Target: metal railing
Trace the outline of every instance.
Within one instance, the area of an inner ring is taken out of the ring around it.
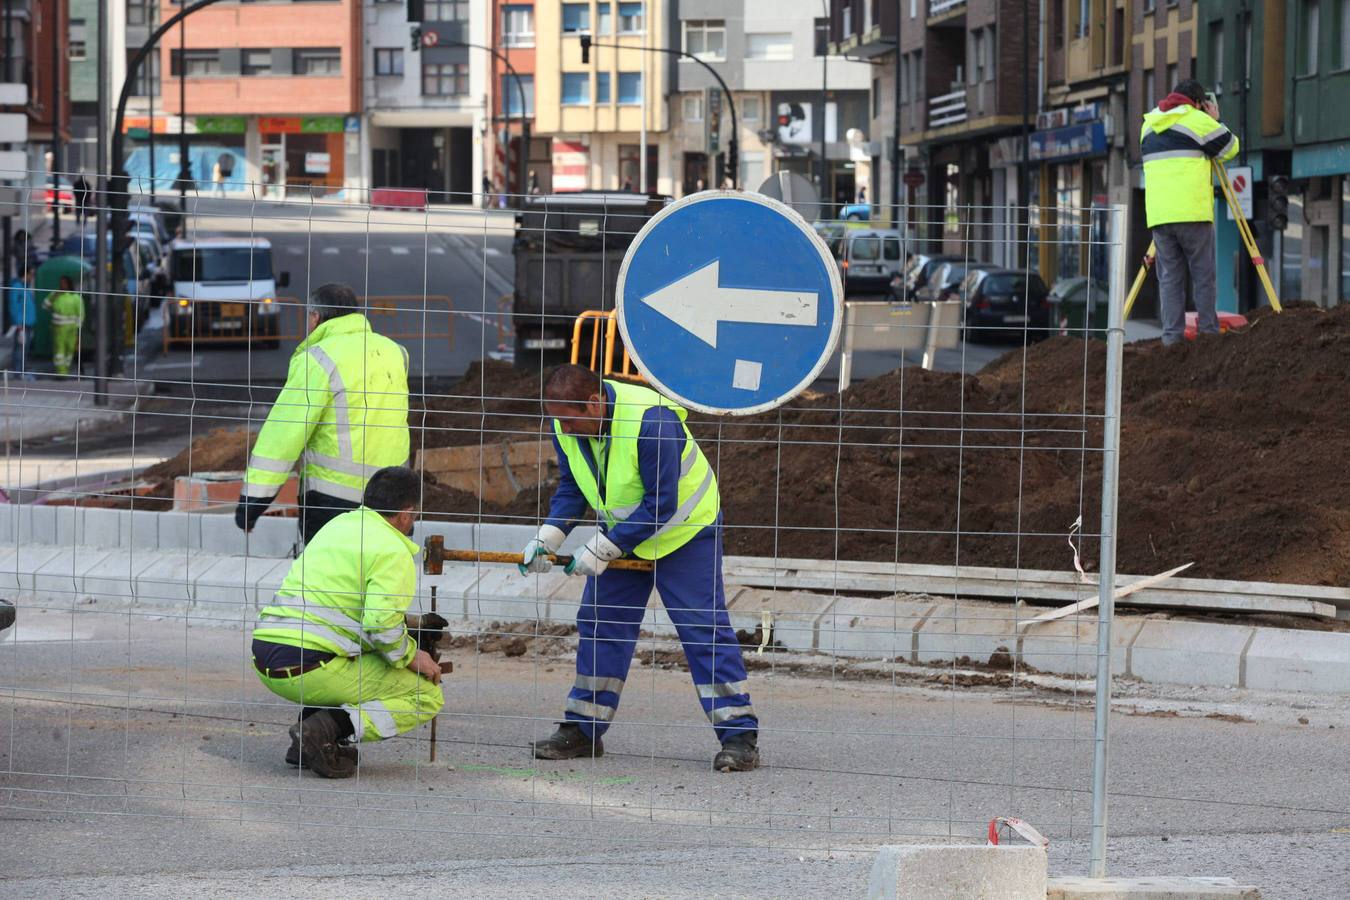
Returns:
[[[964,87],[950,93],[929,98],[929,104],[928,127],[935,128],[961,123],[967,121],[967,94]]]
[[[929,7],[929,16],[935,16],[940,15],[962,7],[966,6],[967,0],[930,0]]]

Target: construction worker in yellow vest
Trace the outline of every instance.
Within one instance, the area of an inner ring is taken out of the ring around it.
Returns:
[[[301,533],[306,544],[330,519],[359,505],[369,477],[381,467],[406,464],[409,458],[407,350],[373,331],[350,286],[329,282],[312,293],[307,311],[308,335],[292,354],[287,380],[253,446],[235,516],[237,526],[250,531],[284,485],[298,460],[302,464]]]
[[[416,545],[410,539],[421,488],[417,474],[403,467],[389,467],[374,473],[366,488],[362,505],[331,520],[295,559],[270,605],[261,610],[253,633],[252,658],[263,685],[275,694],[302,706],[299,719],[290,729],[291,744],[284,761],[328,778],[346,778],[356,773],[358,757],[354,744],[389,739],[431,720],[443,706],[440,666],[409,632],[406,615],[416,590]]]
[[[522,552],[521,573],[548,571],[567,534],[591,508],[598,514],[597,528],[568,565],[565,573],[587,578],[577,620],[579,638],[575,681],[564,707],[564,718],[554,734],[533,744],[536,758],[555,760],[603,756],[602,736],[615,718],[649,597],[655,587],[679,635],[701,705],[721,745],[711,764],[717,771],[749,771],[759,766],[758,719],[751,703],[742,653],[727,612],[723,585],[720,497],[714,472],[685,424],[687,412],[649,388],[603,379],[584,367],[567,364],[551,372],[543,388],[545,411],[551,419],[561,477],[546,520]],[[656,563],[650,571],[610,569],[608,563],[626,555]]]
[[[57,291],[49,293],[43,304],[50,311],[53,330],[53,360],[57,375],[69,374],[73,360],[78,357],[80,333],[85,314],[85,305],[82,297],[74,288],[74,284],[70,276],[62,275],[59,279],[59,287]]]

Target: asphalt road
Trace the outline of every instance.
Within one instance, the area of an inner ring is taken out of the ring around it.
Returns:
[[[208,618],[252,615],[239,609],[155,615],[92,605],[65,612],[24,610],[0,649],[0,895],[298,896],[426,891],[450,896],[859,896],[878,843],[979,838],[992,815],[1020,815],[1051,837],[1052,872],[1086,873],[1092,716],[1080,693],[923,685],[898,668],[869,678],[761,667],[751,673],[752,695],[763,724],[763,769],[729,776],[708,771],[715,744],[683,671],[651,664],[650,648],[640,649],[603,760],[537,763],[524,748],[551,729],[573,671],[565,646],[541,655],[534,646],[515,659],[454,649],[436,763],[427,762],[427,730],[363,750],[359,778],[332,783],[286,768],[280,760],[293,710],[262,689],[246,664],[246,634]],[[1223,695],[1223,704],[1188,690],[1163,703],[1122,697],[1112,721],[1111,871],[1116,874],[1227,875],[1258,883],[1266,898],[1341,898],[1350,873],[1350,777],[1345,768],[1346,704],[1333,702],[1300,711],[1283,698]]]
[[[179,390],[206,384],[241,385],[284,381],[290,354],[303,335],[303,302],[313,288],[331,280],[349,284],[374,307],[371,317],[375,329],[408,347],[413,376],[456,377],[472,362],[510,347],[509,297],[512,281],[511,238],[514,220],[509,212],[450,207],[421,213],[301,203],[201,199],[191,206],[189,236],[229,235],[263,237],[272,242],[275,272],[289,274],[290,285],[278,288],[283,339],[277,349],[201,340],[164,346],[160,318],[152,315],[139,337],[138,361],[128,364],[128,373]]]

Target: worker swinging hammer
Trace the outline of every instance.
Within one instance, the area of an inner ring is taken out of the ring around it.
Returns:
[[[648,388],[601,378],[585,367],[566,365],[551,371],[544,385],[544,409],[551,422],[561,477],[546,520],[522,551],[521,573],[548,571],[565,538],[590,507],[599,515],[598,528],[564,568],[567,574],[587,578],[577,620],[579,637],[575,681],[565,703],[563,720],[552,735],[533,744],[536,758],[558,760],[604,755],[602,737],[615,719],[650,593],[655,587],[681,640],[700,703],[721,745],[712,762],[718,771],[749,771],[759,766],[758,719],[750,699],[744,660],[727,612],[721,571],[722,549],[720,497],[714,471],[685,424],[688,412]],[[610,566],[626,555],[652,561],[651,568]]]

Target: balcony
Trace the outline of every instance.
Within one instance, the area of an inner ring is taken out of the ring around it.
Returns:
[[[951,93],[929,98],[928,128],[933,129],[967,122],[967,95],[964,87]]]
[[[959,24],[963,20],[967,4],[966,0],[929,0],[928,15],[930,27],[941,25]]]

